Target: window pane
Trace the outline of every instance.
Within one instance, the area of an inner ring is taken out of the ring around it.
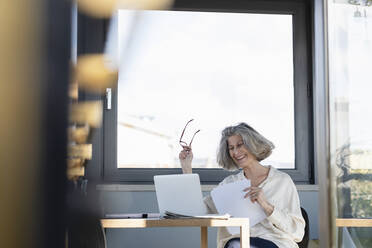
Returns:
[[[241,122],[246,122],[276,144],[275,152],[263,163],[273,165],[278,168],[287,168],[294,169],[294,115],[293,60],[292,15],[165,11],[146,11],[136,12],[121,10],[118,17],[119,51],[123,58],[119,72],[118,95],[118,146],[117,154],[118,168],[168,168],[179,167],[178,154],[182,147],[178,143],[183,128],[188,120],[193,119],[185,133],[184,140],[189,142],[195,130],[200,129],[193,142],[194,159],[192,164],[197,168],[218,168],[216,161],[216,153],[222,128]]]
[[[332,192],[331,196],[335,217],[340,218],[372,218],[372,212],[372,118],[371,114],[372,99],[370,93],[372,89],[371,83],[372,47],[372,21],[371,17],[372,11],[370,7],[357,6],[347,3],[339,3],[329,0],[329,76],[330,98],[331,162],[331,180]],[[371,228],[334,228],[333,233],[341,236],[335,242],[339,242],[339,247],[372,247]]]

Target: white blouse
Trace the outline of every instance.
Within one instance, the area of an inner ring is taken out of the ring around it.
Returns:
[[[274,210],[272,214],[262,221],[250,228],[250,237],[257,237],[269,240],[275,243],[280,248],[298,248],[297,242],[301,241],[304,234],[305,222],[302,216],[298,193],[295,185],[289,175],[270,166],[270,168],[268,176],[259,186],[263,191],[266,200],[274,206]],[[223,248],[227,241],[238,236],[240,235],[231,235],[225,227],[218,228],[217,241],[217,248]],[[245,178],[243,170],[240,173],[226,177],[219,185],[230,183],[241,180]],[[204,198],[204,201],[210,213],[218,213],[212,199],[209,195]]]

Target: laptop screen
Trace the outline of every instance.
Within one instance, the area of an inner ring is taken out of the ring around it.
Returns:
[[[162,175],[154,176],[154,182],[156,193],[159,210],[160,214],[164,215],[165,211],[173,212],[178,214],[189,215],[203,215],[207,214],[207,210],[203,200],[199,176],[198,174],[178,174],[174,175]]]

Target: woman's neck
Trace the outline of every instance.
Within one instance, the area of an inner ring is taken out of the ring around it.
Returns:
[[[251,179],[256,179],[260,177],[267,176],[270,169],[262,165],[257,161],[254,162],[248,165],[243,168],[244,174],[244,176],[248,179],[253,180]]]

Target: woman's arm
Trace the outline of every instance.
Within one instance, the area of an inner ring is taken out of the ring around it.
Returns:
[[[281,178],[276,195],[281,198],[281,202],[273,202],[273,204],[267,200],[264,194],[262,189],[258,187],[250,187],[245,189],[246,193],[245,198],[249,197],[252,202],[256,202],[260,204],[267,216],[267,219],[277,228],[293,237],[294,241],[298,242],[302,240],[304,233],[305,222],[302,216],[299,199],[296,187],[288,175],[288,177]]]
[[[262,188],[258,187],[254,187],[252,186],[245,189],[243,190],[246,192],[247,192],[244,197],[246,198],[250,197],[250,200],[253,202],[257,202],[263,209],[266,215],[269,216],[273,213],[274,209],[274,206],[267,201],[264,195]]]
[[[299,198],[297,190],[292,180],[290,178],[290,185],[288,185],[285,196],[282,197],[283,204],[278,204],[275,206],[271,215],[266,218],[277,228],[288,234],[292,237],[295,242],[300,242],[302,239],[304,234],[305,222],[302,216]]]
[[[192,172],[192,163],[193,155],[191,147],[187,146],[183,146],[183,150],[179,153],[179,158],[183,173],[186,174],[191,174]]]

